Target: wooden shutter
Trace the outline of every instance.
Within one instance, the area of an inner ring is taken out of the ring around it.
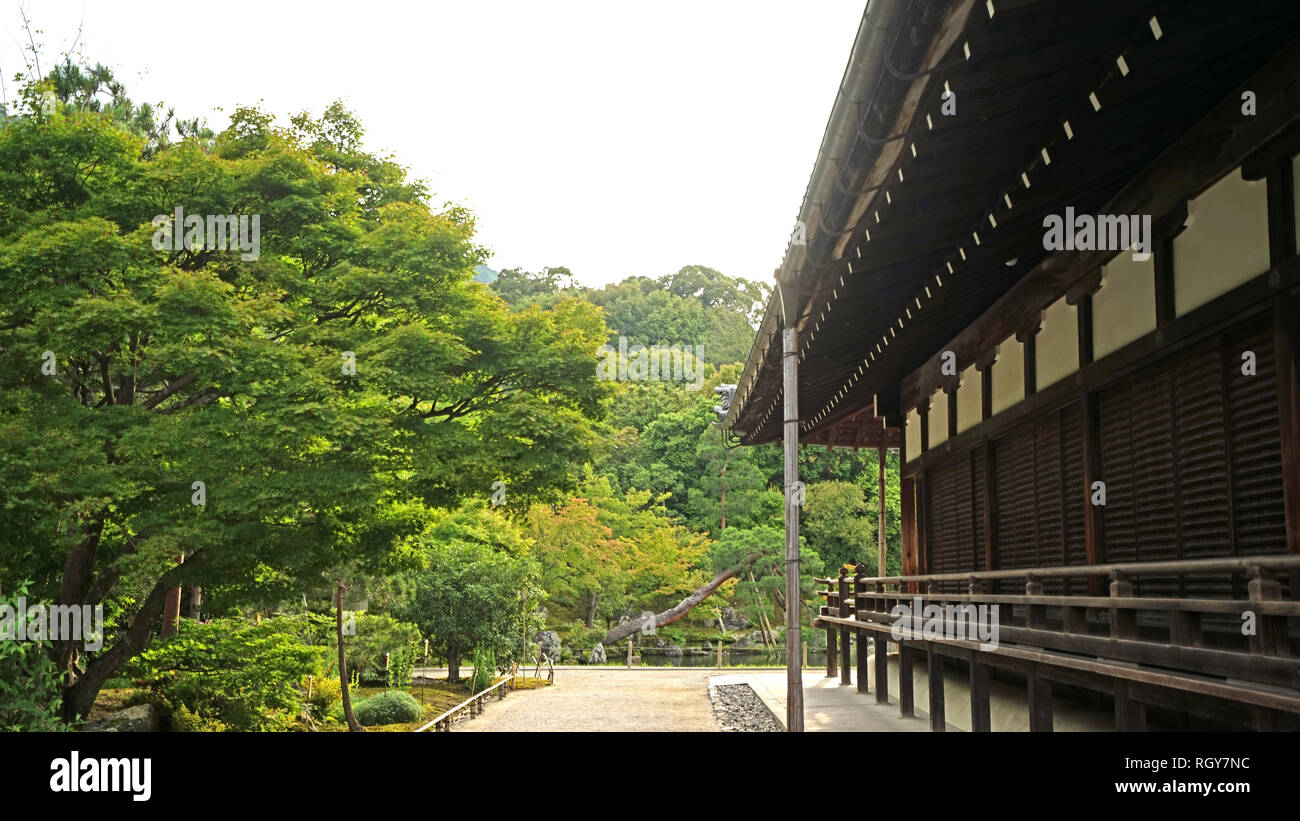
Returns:
[[[1285,551],[1280,438],[1271,333],[1268,324],[1258,320],[1171,356],[1100,392],[1102,475],[1107,487],[1107,504],[1103,511],[1107,562],[1145,561],[1275,553]],[[1226,575],[1173,578],[1140,577],[1136,585],[1140,594],[1221,597],[1244,594],[1243,580]],[[1256,354],[1256,375],[1243,375],[1241,354],[1248,350]]]

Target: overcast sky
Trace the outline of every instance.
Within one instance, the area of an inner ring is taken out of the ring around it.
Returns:
[[[270,0],[166,3],[155,0],[23,0],[51,59],[69,46],[83,17],[82,52],[87,60],[112,65],[136,101],[167,101],[181,117],[204,116],[219,130],[235,105],[259,103],[282,119],[305,108],[317,113],[333,100],[343,98],[366,125],[368,149],[389,153],[430,183],[437,201],[454,200],[477,212],[480,242],[492,249],[492,268],[568,266],[582,283],[596,286],[634,274],[661,275],[688,264],[708,265],[728,274],[769,281],[791,231],[865,3],[861,0],[579,2],[568,0],[427,0],[348,2]],[[15,2],[0,4],[0,67],[12,98],[24,38]]]

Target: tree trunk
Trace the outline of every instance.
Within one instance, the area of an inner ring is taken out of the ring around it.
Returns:
[[[460,680],[460,671],[461,651],[458,649],[453,649],[449,644],[448,651],[448,682],[457,684]]]
[[[63,691],[61,713],[63,720],[72,723],[85,718],[104,684],[128,661],[148,646],[155,622],[161,614],[166,593],[178,583],[181,566],[177,565],[165,573],[154,585],[132,618],[129,627],[113,646],[107,647],[89,661],[84,672],[77,671],[74,665],[69,668]],[[206,564],[208,558],[200,552],[191,557],[189,564],[191,569],[196,565]],[[76,645],[75,640],[66,645]]]
[[[734,577],[760,557],[756,554],[749,557],[738,566],[720,573],[707,583],[690,594],[675,606],[654,616],[653,625],[656,628],[670,624],[681,618],[706,598],[727,580]],[[644,622],[634,619],[617,626],[607,632],[601,644],[612,645],[630,636],[643,628]]]
[[[341,686],[341,695],[344,714],[350,732],[364,732],[365,729],[356,719],[351,706],[348,674],[346,664],[343,623],[343,612],[342,605],[344,586],[341,581],[337,586],[336,601],[336,627],[338,647],[338,663]]]
[[[163,615],[160,637],[164,639],[174,636],[178,630],[178,624],[182,594],[182,588],[178,585],[168,591],[164,602]],[[182,553],[175,559],[178,565],[184,563],[184,554]]]
[[[585,624],[588,629],[593,628],[598,607],[599,595],[599,591],[592,591],[589,598]]]

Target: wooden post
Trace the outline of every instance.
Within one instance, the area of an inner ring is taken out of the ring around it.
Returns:
[[[889,575],[887,569],[887,525],[886,502],[887,487],[886,474],[887,448],[882,444],[878,449],[878,559],[877,576],[882,577]]]
[[[1145,705],[1132,699],[1129,692],[1129,683],[1118,679],[1115,683],[1114,701],[1116,730],[1122,732],[1145,732],[1147,728]]]
[[[1290,656],[1285,617],[1257,614],[1256,621],[1256,634],[1250,637],[1250,649],[1252,653],[1286,656]],[[1263,568],[1253,566],[1248,569],[1248,595],[1251,602],[1260,602],[1278,600],[1282,598],[1280,581],[1275,574]]]
[[[868,650],[870,630],[860,629],[856,631],[857,661],[857,691],[861,693],[869,693],[869,654]],[[868,600],[864,597],[867,591],[866,576],[863,567],[858,567],[854,580],[854,618],[860,621],[864,620],[862,614],[874,609],[867,605]]]
[[[1030,715],[1030,732],[1053,732],[1053,700],[1050,683],[1041,677],[1036,664],[1027,675],[1029,711]]]
[[[945,698],[943,672],[943,666],[939,655],[933,648],[933,642],[928,649],[929,706],[931,731],[936,732],[946,732]]]
[[[989,678],[989,670],[988,666],[973,658],[970,663],[969,677],[972,724],[972,732],[987,732],[991,730],[991,720]]]
[[[1045,629],[1046,608],[1044,605],[1030,604],[1026,606],[1026,618],[1027,626],[1032,629]],[[1030,597],[1043,596],[1043,584],[1036,577],[1030,576],[1025,586],[1025,595]]]
[[[633,648],[632,639],[629,637],[627,642],[626,665],[629,670],[632,666]]]
[[[1136,611],[1130,608],[1110,608],[1111,637],[1128,639],[1137,637]],[[1113,598],[1133,597],[1133,585],[1129,579],[1118,573],[1112,573],[1109,594]]]
[[[831,678],[837,675],[838,650],[837,643],[838,629],[832,624],[826,628],[827,649],[826,668],[826,677]],[[838,615],[838,606],[831,608],[830,603],[832,596],[828,595],[826,611],[827,615]],[[827,581],[827,594],[836,592],[835,582]]]
[[[804,732],[804,713],[802,685],[801,648],[800,580],[798,470],[799,420],[798,344],[797,317],[799,307],[797,279],[792,273],[778,283],[784,321],[783,348],[784,451],[786,594],[785,598],[787,690],[787,732]]]
[[[900,716],[914,718],[914,696],[913,663],[914,652],[911,646],[905,642],[899,642],[899,665],[900,671],[899,694]]]
[[[723,643],[720,638],[717,645],[717,669],[722,669],[723,665]]]
[[[888,684],[887,639],[877,632],[874,638],[876,689],[876,703],[881,704],[888,704]]]
[[[851,669],[852,665],[851,656],[851,629],[842,625],[839,631],[840,645],[840,668],[841,684],[846,685],[851,684]],[[841,567],[838,582],[839,603],[838,614],[840,618],[850,618],[853,614],[852,605],[848,604],[849,594],[849,581],[844,567]]]

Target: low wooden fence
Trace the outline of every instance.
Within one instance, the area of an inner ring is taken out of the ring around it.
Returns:
[[[917,652],[928,655],[931,729],[945,729],[941,657],[964,659],[969,665],[972,729],[989,730],[989,670],[1010,669],[1027,680],[1031,730],[1052,729],[1051,681],[1113,695],[1118,729],[1145,729],[1146,702],[1186,712],[1214,715],[1213,698],[1239,703],[1253,709],[1257,728],[1273,728],[1278,712],[1300,713],[1300,665],[1292,641],[1300,611],[1296,579],[1300,576],[1300,555],[1279,555],[1079,566],[1046,567],[890,577],[844,576],[824,579],[826,603],[813,625],[827,633],[827,675],[851,684],[850,640],[857,639],[858,691],[868,691],[868,643],[873,641],[877,703],[889,703],[888,645],[898,644],[900,712],[913,716],[912,663]],[[1246,598],[1196,598],[1135,595],[1133,581],[1139,577],[1239,574],[1247,576]],[[969,606],[998,606],[998,646],[993,650],[957,632]],[[1109,595],[1049,595],[1043,593],[1043,580],[1109,576]],[[890,612],[899,604],[924,608],[920,614],[932,630],[919,631]],[[1024,595],[994,594],[998,582],[1023,581]],[[964,581],[965,593],[935,591]],[[938,618],[925,617],[925,608]]]

